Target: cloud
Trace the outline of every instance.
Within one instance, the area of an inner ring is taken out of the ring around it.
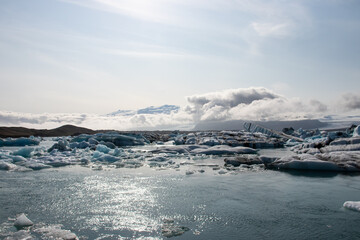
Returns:
[[[317,100],[312,100],[308,103],[296,98],[287,98],[271,91],[265,88],[241,88],[239,89],[232,89],[224,91],[191,96],[187,98],[189,105],[184,109],[188,112],[193,115],[195,122],[203,121],[238,120],[255,120],[259,121],[280,120],[290,120],[314,118],[321,117],[328,107]]]
[[[351,93],[347,93],[342,95],[341,104],[344,107],[349,110],[356,110],[360,109],[360,95],[355,94]]]
[[[287,23],[269,23],[265,22],[265,23],[264,23],[255,22],[251,23],[251,26],[259,36],[264,37],[276,37],[280,38],[288,36],[290,34],[291,24]]]
[[[193,113],[195,121],[204,120],[216,120],[225,119],[229,117],[228,111],[231,109],[240,105],[248,105],[258,100],[267,99],[271,99],[280,98],[280,96],[274,93],[267,89],[263,88],[241,88],[237,89],[232,89],[219,92],[215,92],[199,95],[195,95],[187,97],[187,101],[191,104],[186,108],[188,112]]]
[[[191,130],[199,122],[238,120],[268,121],[287,120],[320,119],[329,114],[329,110],[328,106],[315,99],[309,101],[296,98],[288,98],[280,95],[266,88],[253,88],[246,88],[232,89],[216,92],[194,95],[187,97],[188,104],[177,111],[173,111],[169,113],[158,113],[154,114],[133,112],[133,114],[108,115],[86,114],[47,113],[39,114],[21,113],[0,111],[0,124],[7,126],[21,126],[33,128],[53,128],[67,124],[71,124],[96,129],[137,130],[157,130],[174,129]],[[354,94],[347,94],[342,96],[343,104],[349,110],[353,110],[360,109],[360,97]]]
[[[319,101],[314,99],[310,100],[310,105],[313,107],[314,111],[322,112],[326,112],[328,109],[328,107],[326,105]]]
[[[38,129],[43,128],[49,129],[58,127],[62,125],[69,124],[95,129],[135,130],[142,130],[146,129],[150,130],[157,129],[192,129],[193,125],[192,116],[182,110],[176,113],[168,114],[141,114],[122,116],[108,116],[93,114],[67,113],[50,113],[36,114],[0,111],[0,125],[5,126],[19,126]]]

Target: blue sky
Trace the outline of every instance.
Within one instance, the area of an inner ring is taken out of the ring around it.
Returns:
[[[186,96],[190,96],[240,88],[263,87],[289,99],[297,98],[303,101],[316,100],[328,106],[336,105],[346,93],[358,100],[360,85],[360,2],[348,0],[259,1],[187,0],[154,1],[138,0],[126,1],[104,0],[1,0],[0,8],[0,110],[36,114],[45,113],[78,113],[105,114],[120,109],[133,109],[166,104],[187,106]]]

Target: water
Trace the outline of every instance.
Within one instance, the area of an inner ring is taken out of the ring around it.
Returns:
[[[64,229],[72,230],[80,239],[162,239],[161,229],[164,219],[174,219],[176,225],[187,227],[191,230],[174,239],[360,239],[360,213],[342,208],[344,202],[350,200],[360,201],[360,176],[336,174],[313,174],[302,172],[281,172],[262,170],[241,171],[220,175],[210,167],[205,168],[205,174],[198,173],[188,176],[182,171],[171,169],[159,171],[146,167],[135,169],[124,169],[106,168],[102,171],[94,171],[88,168],[79,166],[28,172],[0,172],[0,223],[7,222],[9,218],[23,212],[35,223],[62,224]]]

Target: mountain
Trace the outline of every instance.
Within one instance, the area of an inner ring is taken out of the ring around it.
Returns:
[[[65,125],[58,128],[47,130],[49,129],[32,129],[21,127],[0,127],[0,137],[4,138],[7,137],[24,137],[35,136],[46,137],[67,136],[72,136],[82,134],[94,134],[97,132],[96,131],[89,129],[81,127],[79,127],[71,125]]]
[[[108,114],[105,116],[132,116],[138,114],[168,114],[175,113],[179,111],[180,107],[175,105],[164,105],[157,107],[151,106],[146,108],[135,110],[119,110]]]

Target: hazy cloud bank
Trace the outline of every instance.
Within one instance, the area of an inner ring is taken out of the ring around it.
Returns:
[[[37,114],[23,113],[0,111],[0,125],[5,126],[21,126],[35,128],[54,128],[66,124],[71,124],[96,129],[140,130],[169,129],[192,129],[194,125],[200,122],[212,121],[243,120],[265,121],[284,120],[314,119],[321,118],[330,112],[329,107],[320,101],[313,99],[304,101],[296,98],[287,98],[265,88],[249,88],[243,89],[241,88],[195,95],[187,97],[188,105],[179,109],[178,111],[166,111],[153,114],[145,114],[133,111],[133,114],[115,115],[103,115],[76,113],[69,114],[63,113],[49,113]],[[360,108],[360,97],[354,94],[346,94],[341,97],[343,109],[353,110]]]

